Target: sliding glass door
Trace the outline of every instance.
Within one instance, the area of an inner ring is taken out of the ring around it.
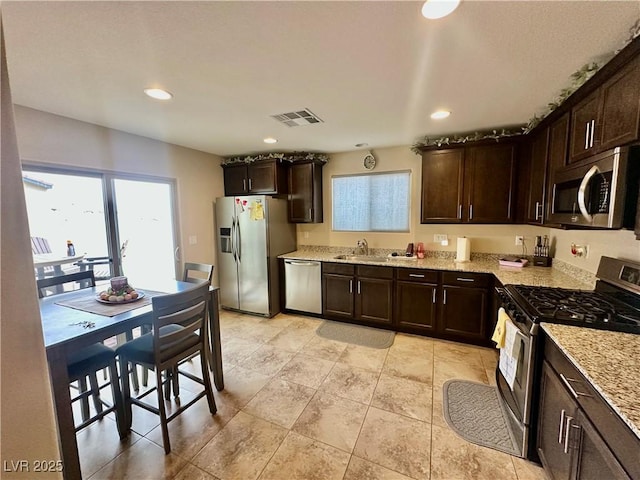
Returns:
[[[74,244],[76,253],[86,256],[79,263],[66,265],[64,273],[90,268],[94,270],[97,280],[105,280],[117,275],[127,275],[132,283],[149,278],[176,278],[178,264],[177,253],[179,247],[175,209],[175,184],[171,180],[129,175],[24,165],[23,178],[31,236],[46,240],[53,254],[66,256],[67,240]]]
[[[119,239],[123,274],[131,278],[175,278],[177,254],[173,213],[173,204],[172,185],[168,183],[116,179],[113,182],[117,231]]]

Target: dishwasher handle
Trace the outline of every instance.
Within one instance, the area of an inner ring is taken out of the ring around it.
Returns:
[[[289,260],[285,260],[285,264],[293,265],[298,266],[316,266],[320,265],[320,262],[312,261],[305,261]]]

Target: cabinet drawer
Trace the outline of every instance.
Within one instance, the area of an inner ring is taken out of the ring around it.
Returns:
[[[356,272],[359,277],[366,277],[384,279],[393,279],[393,268],[389,267],[376,266],[364,265],[356,265]]]
[[[330,273],[348,275],[353,275],[355,271],[355,266],[352,264],[339,263],[327,262],[322,263],[322,269],[323,273]]]
[[[443,285],[484,288],[490,287],[491,283],[491,276],[486,274],[481,274],[462,272],[443,272]]]
[[[544,357],[559,376],[567,390],[584,411],[591,422],[632,478],[640,478],[640,465],[637,461],[637,453],[640,449],[640,440],[622,420],[618,415],[600,395],[586,378],[582,375],[574,364],[564,355],[559,348],[550,338],[546,337],[544,343]]]
[[[396,271],[396,276],[397,280],[407,281],[411,281],[438,284],[438,272],[421,269],[397,268]]]

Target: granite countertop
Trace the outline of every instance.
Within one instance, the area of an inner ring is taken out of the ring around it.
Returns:
[[[542,327],[574,365],[582,373],[636,435],[640,438],[640,381],[640,335],[626,333],[598,330],[557,324],[541,323]]]
[[[503,285],[516,284],[573,289],[592,290],[594,285],[584,280],[563,272],[555,268],[526,266],[526,267],[505,267],[498,265],[497,255],[474,256],[470,262],[456,262],[449,258],[432,257],[428,256],[423,259],[402,259],[402,257],[390,258],[383,262],[359,261],[354,259],[344,260],[335,258],[335,256],[345,252],[328,249],[300,249],[280,256],[278,258],[371,265],[380,265],[394,267],[442,270],[466,272],[487,273],[495,275]]]

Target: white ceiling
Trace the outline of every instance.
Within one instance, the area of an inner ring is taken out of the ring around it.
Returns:
[[[402,1],[114,2],[4,1],[2,7],[9,73],[14,103],[224,156],[272,151],[310,151],[333,152],[354,150],[357,143],[366,142],[369,149],[411,144],[426,135],[458,133],[526,123],[534,113],[540,113],[570,81],[570,75],[588,62],[607,57],[629,38],[629,29],[640,14],[640,1],[466,1],[449,17],[433,22],[420,16],[421,2]],[[307,107],[325,123],[291,128],[278,123],[269,116]],[[142,91],[146,86],[163,86],[176,96],[165,104],[147,98]],[[434,122],[428,115],[439,107],[453,111],[449,119]],[[276,145],[266,145],[261,140],[270,135],[280,140]]]

